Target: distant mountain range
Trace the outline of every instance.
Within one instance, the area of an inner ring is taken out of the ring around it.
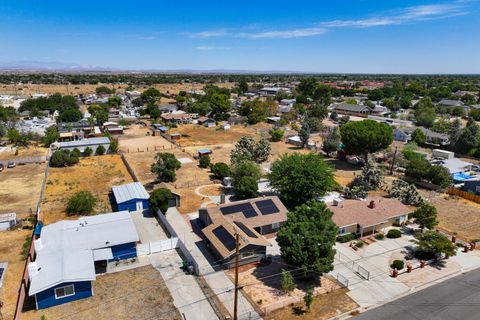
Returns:
[[[19,61],[5,62],[0,62],[0,72],[43,72],[52,72],[56,71],[61,72],[131,72],[163,73],[181,73],[200,74],[205,73],[240,74],[304,74],[307,72],[293,71],[274,71],[264,70],[260,71],[256,70],[244,70],[222,69],[201,70],[189,69],[174,69],[170,70],[148,69],[118,69],[112,68],[78,64],[50,61],[46,62],[44,61],[23,60]]]

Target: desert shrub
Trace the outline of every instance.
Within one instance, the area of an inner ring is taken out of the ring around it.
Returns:
[[[365,243],[364,242],[360,240],[361,241],[357,241],[355,245],[357,246],[355,247],[362,248],[363,247]]]
[[[199,166],[202,168],[208,168],[210,165],[211,160],[209,155],[202,155],[199,160]]]
[[[376,234],[375,235],[375,239],[378,240],[383,240],[385,236],[383,233],[378,233]]]
[[[341,235],[337,237],[337,241],[341,243],[345,243],[353,240],[356,239],[356,234],[354,233],[349,233],[347,234]]]
[[[93,150],[89,147],[85,148],[85,149],[83,153],[84,156],[90,156],[93,152]]]
[[[404,267],[404,261],[402,260],[394,260],[392,264],[391,263],[391,268],[393,269],[402,270]]]
[[[96,203],[97,199],[88,191],[79,191],[71,196],[68,201],[66,209],[67,215],[77,215],[75,214],[83,215],[87,215],[92,213]]]
[[[95,154],[97,155],[101,155],[105,154],[106,150],[102,145],[101,145],[97,147]]]
[[[387,234],[386,237],[390,239],[400,238],[401,236],[402,235],[400,230],[396,229],[390,229]]]
[[[78,157],[76,152],[75,151],[65,150],[56,150],[52,155],[50,159],[50,166],[53,167],[60,167],[71,166],[78,163],[79,161],[79,157]]]

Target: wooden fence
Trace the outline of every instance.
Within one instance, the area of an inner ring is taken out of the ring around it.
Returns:
[[[469,192],[464,191],[454,188],[450,188],[447,190],[447,194],[452,195],[458,196],[468,200],[476,203],[480,203],[480,196],[473,194]]]

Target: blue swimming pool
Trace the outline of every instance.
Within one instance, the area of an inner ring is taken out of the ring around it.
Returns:
[[[462,172],[458,172],[453,174],[453,180],[459,182],[457,181],[462,181],[467,180],[475,177]]]

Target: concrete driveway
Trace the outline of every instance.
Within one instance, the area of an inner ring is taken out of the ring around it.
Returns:
[[[159,271],[167,286],[174,300],[174,304],[187,320],[209,320],[218,319],[214,311],[202,291],[194,277],[185,273],[180,267],[182,259],[176,250],[172,250],[150,255],[149,259],[153,267]]]
[[[330,274],[343,280],[347,280],[350,291],[348,295],[364,309],[383,304],[397,298],[438,282],[465,271],[480,267],[480,253],[476,251],[468,253],[457,252],[457,256],[451,258],[438,265],[427,266],[422,269],[415,269],[410,273],[400,274],[396,279],[390,276],[390,264],[396,259],[404,259],[408,252],[408,248],[414,246],[411,242],[412,236],[403,235],[401,238],[381,240],[355,251],[346,244],[337,243],[335,246],[337,253],[335,258],[334,269]],[[368,274],[368,281],[363,275]],[[359,268],[367,272],[359,272]]]
[[[157,219],[150,210],[144,210],[142,211],[130,212],[130,214],[134,223],[141,242],[144,243],[167,239],[169,238],[162,227]]]

